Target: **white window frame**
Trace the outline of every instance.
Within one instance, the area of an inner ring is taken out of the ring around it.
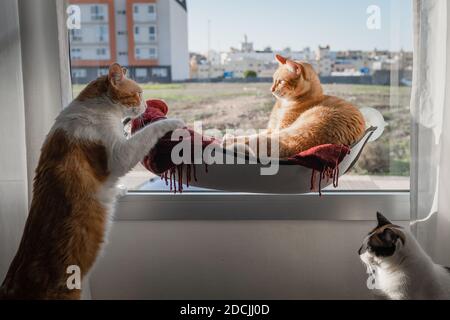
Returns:
[[[337,221],[375,221],[375,212],[379,211],[387,214],[395,222],[410,221],[410,191],[385,191],[376,192],[369,191],[348,191],[344,192],[330,191],[324,192],[322,197],[315,193],[298,195],[270,195],[212,192],[188,192],[176,195],[169,192],[129,192],[117,201],[115,221],[128,221],[215,220],[304,220]],[[62,65],[70,66],[69,48],[60,45],[59,52],[52,52],[47,55],[50,64],[55,55],[60,57]],[[65,7],[61,5],[58,8],[60,32],[68,34],[65,28]],[[63,80],[60,88],[54,88],[62,91],[62,95],[72,90],[72,85],[68,78],[61,75]],[[40,75],[44,77],[51,77],[55,75],[49,73]],[[67,73],[67,69],[60,72]]]

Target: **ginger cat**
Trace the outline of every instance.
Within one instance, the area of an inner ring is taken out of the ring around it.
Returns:
[[[0,297],[6,299],[80,299],[81,290],[69,290],[66,281],[70,275],[67,271],[68,266],[79,266],[82,276],[86,275],[93,265],[104,242],[109,222],[114,210],[116,195],[116,182],[136,166],[155,145],[159,139],[175,129],[185,127],[183,122],[176,120],[165,120],[149,125],[129,139],[125,139],[122,119],[129,117],[135,118],[145,111],[145,104],[142,98],[142,91],[138,84],[126,77],[126,70],[116,63],[110,67],[108,76],[101,77],[89,84],[71,104],[60,113],[43,146],[34,184],[33,197],[31,207],[20,246],[0,290]]]
[[[318,76],[310,64],[302,62],[290,60],[277,54],[276,58],[280,65],[274,76],[274,82],[271,90],[277,101],[270,117],[267,131],[259,135],[244,137],[225,137],[223,144],[226,148],[234,149],[245,143],[245,148],[248,153],[257,155],[259,150],[253,150],[254,146],[259,146],[259,141],[269,141],[276,138],[279,142],[279,158],[287,158],[316,146],[326,144],[337,144],[350,145],[358,141],[365,134],[365,121],[363,116],[355,106],[337,97],[324,95],[322,87]],[[275,155],[268,142],[268,155]]]

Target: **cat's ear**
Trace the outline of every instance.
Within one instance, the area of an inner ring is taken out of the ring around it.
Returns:
[[[285,65],[287,62],[287,58],[286,58],[282,56],[277,54],[276,56],[276,60],[278,61],[280,65]]]
[[[294,73],[298,75],[302,74],[301,73],[301,66],[295,62],[291,60],[287,60],[286,64],[290,72]]]
[[[109,69],[108,80],[114,85],[118,84],[119,83],[124,80],[125,76],[125,74],[123,68],[117,63],[115,63],[111,65]]]
[[[379,228],[383,227],[387,225],[392,225],[392,224],[384,215],[379,212],[377,212],[378,229]]]
[[[301,75],[305,80],[310,80],[307,76],[306,70],[303,64],[290,60],[287,60],[286,64],[291,72],[292,72],[299,76]]]

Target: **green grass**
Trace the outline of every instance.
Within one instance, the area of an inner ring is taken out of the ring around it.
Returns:
[[[144,89],[142,90],[175,90],[184,89],[186,85],[182,84],[144,84],[140,86]]]

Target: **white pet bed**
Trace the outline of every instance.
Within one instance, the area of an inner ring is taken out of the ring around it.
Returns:
[[[274,194],[302,194],[311,192],[311,186],[312,170],[303,166],[289,164],[285,161],[281,161],[279,170],[277,174],[268,176],[261,175],[261,168],[268,167],[259,164],[231,165],[214,164],[209,166],[205,171],[205,165],[195,165],[197,180],[191,179],[190,186],[226,192],[259,193]],[[358,160],[367,144],[379,138],[383,132],[386,124],[382,116],[377,110],[370,108],[365,108],[361,110],[365,117],[368,128],[363,138],[352,146],[350,154],[343,160],[339,167],[340,176],[344,175],[351,170]],[[334,181],[323,179],[321,187],[325,188],[331,185]],[[316,173],[316,181],[319,181],[320,173]]]

